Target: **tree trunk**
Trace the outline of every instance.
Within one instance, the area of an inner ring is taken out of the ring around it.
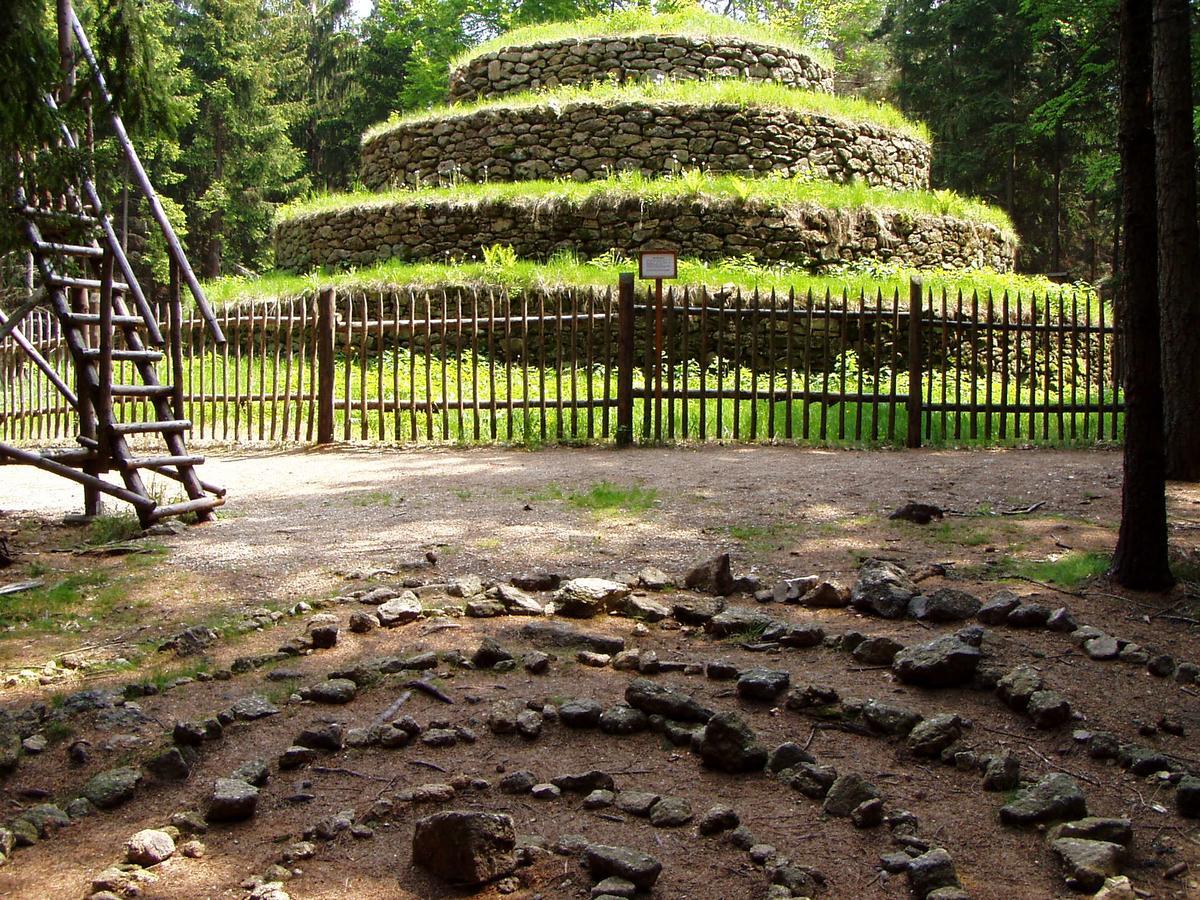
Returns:
[[[1174,583],[1168,564],[1161,356],[1157,278],[1158,250],[1155,192],[1155,147],[1152,100],[1151,7],[1145,0],[1120,0],[1120,94],[1119,107],[1123,236],[1123,272],[1118,288],[1118,316],[1123,332],[1125,415],[1125,441],[1122,519],[1111,574],[1117,583],[1131,589],[1165,590]]]
[[[1153,72],[1154,118],[1158,175],[1159,281],[1167,478],[1200,482],[1200,230],[1197,225],[1197,202],[1190,46],[1190,14],[1188,0],[1154,0],[1154,57]]]

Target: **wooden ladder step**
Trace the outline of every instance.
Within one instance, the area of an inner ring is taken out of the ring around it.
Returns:
[[[115,433],[122,435],[152,433],[157,432],[180,432],[189,431],[192,427],[191,420],[162,420],[158,421],[114,423],[111,427]]]
[[[140,361],[153,362],[159,361],[164,357],[160,351],[144,350],[111,350],[111,359],[115,361],[131,361],[136,362]],[[101,352],[99,348],[91,348],[81,351],[84,358],[91,360],[99,359]]]
[[[151,521],[156,522],[166,518],[183,515],[195,512],[208,512],[224,505],[225,501],[224,497],[206,497],[174,504],[156,507],[149,515]]]
[[[19,211],[27,217],[60,222],[69,222],[73,224],[94,226],[99,224],[99,220],[93,216],[83,213],[77,213],[64,210],[57,210],[32,206],[25,206]]]
[[[34,248],[39,252],[45,254],[56,254],[86,258],[102,258],[104,254],[103,248],[96,246],[90,246],[51,242],[38,242]]]
[[[174,466],[186,467],[202,465],[205,461],[205,457],[196,455],[181,455],[179,456],[170,456],[129,458],[117,461],[117,466],[124,471],[129,471],[137,469],[156,469]]]
[[[115,315],[111,316],[113,325],[120,326],[145,326],[145,322],[141,316],[131,315]],[[98,325],[100,321],[100,315],[93,313],[71,313],[69,319],[73,322],[80,325]]]
[[[68,287],[84,289],[100,290],[104,285],[100,280],[55,274],[48,281],[53,286]],[[127,292],[131,289],[126,282],[112,281],[112,291],[121,292]]]
[[[112,384],[111,393],[113,397],[140,397],[149,398],[170,396],[174,390],[171,385],[121,384]]]

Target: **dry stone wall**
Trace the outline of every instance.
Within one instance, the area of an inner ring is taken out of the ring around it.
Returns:
[[[896,211],[862,209],[841,211],[809,206],[786,207],[699,198],[647,201],[637,198],[600,196],[583,203],[518,201],[410,203],[391,201],[314,213],[281,222],[276,229],[276,261],[281,268],[300,272],[320,266],[363,266],[393,258],[410,261],[480,258],[483,247],[509,244],[520,258],[543,259],[565,249],[589,259],[614,249],[629,255],[650,247],[676,249],[684,258],[713,259],[748,256],[767,263],[783,261],[804,266],[872,259],[915,267],[960,269],[984,267],[1011,271],[1016,245],[996,227],[943,216],[918,216]]]
[[[707,39],[673,35],[646,35],[630,37],[570,39],[549,43],[501,49],[475,57],[451,73],[449,97],[453,103],[518,92],[615,79],[623,83],[634,80],[735,78],[745,80],[783,83],[793,87],[833,92],[833,74],[805,53],[734,38]]]
[[[508,109],[488,109],[452,117],[403,123],[364,142],[360,175],[369,189],[462,180],[478,182],[566,178],[587,181],[614,171],[635,169],[653,177],[688,167],[758,176],[773,171],[791,176],[806,172],[815,178],[842,183],[858,178],[871,185],[897,189],[923,189],[929,184],[930,145],[906,134],[867,123],[853,123],[826,116],[795,111],[722,105],[706,106],[635,102],[614,104],[576,103],[559,110],[548,106]]]

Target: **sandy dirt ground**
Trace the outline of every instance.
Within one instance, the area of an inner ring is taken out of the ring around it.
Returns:
[[[1125,594],[1099,576],[1067,589],[1010,578],[1015,565],[1112,550],[1120,504],[1120,455],[1111,452],[1053,451],[872,453],[761,447],[664,450],[338,450],[216,453],[204,467],[205,479],[228,486],[230,499],[218,522],[161,539],[166,552],[153,558],[76,556],[81,531],[56,524],[81,504],[75,487],[35,472],[0,468],[0,528],[22,556],[1,581],[101,570],[132,593],[103,619],[65,628],[17,629],[0,640],[0,669],[32,668],[71,650],[100,660],[143,647],[193,623],[225,621],[260,606],[277,609],[411,577],[434,585],[468,572],[496,582],[536,568],[572,576],[631,574],[650,564],[674,575],[717,552],[731,552],[735,571],[757,574],[768,586],[782,577],[814,573],[852,583],[862,558],[885,557],[914,570],[937,563],[946,571],[921,587],[957,586],[986,599],[1004,587],[1131,641],[1200,663],[1200,637],[1188,585],[1164,597]],[[129,804],[82,819],[0,867],[0,897],[87,896],[92,877],[120,859],[123,840],[183,809],[202,809],[213,782],[249,759],[267,759],[273,772],[252,822],[208,831],[204,859],[174,859],[158,867],[147,897],[246,897],[243,879],[263,874],[307,828],[344,809],[362,817],[377,799],[395,799],[395,811],[372,822],[372,837],[325,840],[285,886],[292,898],[399,898],[465,896],[411,865],[413,821],[435,808],[406,803],[405,791],[458,776],[489,780],[488,789],[464,788],[447,808],[489,809],[512,814],[518,831],[553,842],[568,834],[644,849],[664,862],[654,898],[764,898],[765,870],[726,842],[605,810],[584,810],[579,795],[546,802],[496,791],[502,773],[528,769],[541,779],[597,767],[613,774],[619,788],[681,796],[699,813],[718,802],[735,807],[758,839],[826,876],[822,897],[908,897],[905,878],[879,872],[878,857],[896,850],[885,829],[859,830],[767,776],[732,777],[702,769],[695,756],[650,732],[620,738],[549,722],[536,742],[488,732],[490,704],[501,698],[541,707],[580,697],[616,704],[635,674],[579,665],[572,650],[545,648],[520,633],[524,618],[457,619],[440,629],[421,622],[359,635],[345,628],[357,602],[325,606],[343,626],[338,646],[220,680],[192,682],[137,701],[138,716],[115,724],[100,711],[70,718],[68,734],[0,780],[0,822],[46,797],[65,803],[94,773],[143,760],[167,747],[174,721],[202,719],[253,693],[265,694],[282,709],[275,717],[229,726],[181,782],[147,781]],[[1127,872],[1146,897],[1200,897],[1196,875],[1163,876],[1176,863],[1200,866],[1196,827],[1174,813],[1168,787],[1090,757],[1071,732],[1106,730],[1199,766],[1200,690],[1155,678],[1139,666],[1090,660],[1062,634],[998,626],[983,643],[989,664],[1033,664],[1079,714],[1067,727],[1043,731],[984,691],[905,687],[884,667],[863,666],[833,647],[762,652],[666,621],[640,630],[627,618],[605,617],[581,625],[693,667],[716,659],[789,671],[792,683],[834,687],[843,698],[887,700],[929,715],[954,711],[972,721],[963,745],[982,754],[1011,750],[1029,778],[1064,770],[1078,778],[1094,814],[1130,817],[1137,837]],[[979,772],[915,758],[895,739],[859,734],[771,704],[754,703],[693,669],[655,677],[716,709],[738,711],[768,747],[788,739],[807,746],[822,764],[861,773],[880,787],[889,810],[908,809],[920,816],[922,836],[949,850],[972,898],[1071,897],[1041,833],[1001,827],[996,812],[1009,796],[981,791]],[[275,761],[303,727],[333,719],[349,727],[367,726],[393,704],[411,673],[366,686],[348,706],[328,707],[289,700],[290,691],[379,656],[457,650],[470,655],[487,636],[518,654],[540,648],[557,655],[547,675],[462,670],[441,661],[433,674],[452,704],[417,693],[403,708],[420,722],[469,728],[478,741],[440,748],[342,750],[298,771],[277,771]],[[814,610],[733,598],[789,623],[818,623],[832,636],[855,630],[914,644],[959,627],[867,618],[849,609]],[[133,672],[11,680],[0,695],[0,708],[13,713],[82,688],[120,687],[178,663],[154,653]],[[574,858],[549,854],[519,874],[518,900],[586,897],[591,882]],[[219,641],[200,661],[210,673],[304,633],[304,615]],[[1184,572],[1200,561],[1200,490],[1174,484],[1169,491],[1173,549]],[[929,501],[950,511],[944,522],[923,527],[886,518],[907,501]],[[592,509],[599,485],[633,499],[622,508]],[[79,738],[93,743],[88,763],[71,764],[66,749]],[[1164,718],[1182,725],[1181,736],[1156,727]],[[669,606],[679,593],[652,595]]]

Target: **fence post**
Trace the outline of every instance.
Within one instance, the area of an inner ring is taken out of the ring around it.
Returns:
[[[334,422],[334,396],[335,374],[334,341],[334,301],[335,293],[333,287],[325,287],[320,290],[317,301],[317,325],[316,329],[318,390],[317,403],[318,411],[317,444],[328,444],[333,442]]]
[[[616,441],[617,447],[630,447],[633,442],[633,377],[635,341],[634,329],[635,321],[634,301],[635,297],[634,274],[623,273],[619,275],[617,414]]]
[[[908,333],[909,389],[907,405],[907,436],[906,447],[913,449],[920,448],[922,444],[922,417],[923,413],[922,394],[923,361],[922,356],[922,316],[924,294],[922,279],[912,278],[910,284]]]

